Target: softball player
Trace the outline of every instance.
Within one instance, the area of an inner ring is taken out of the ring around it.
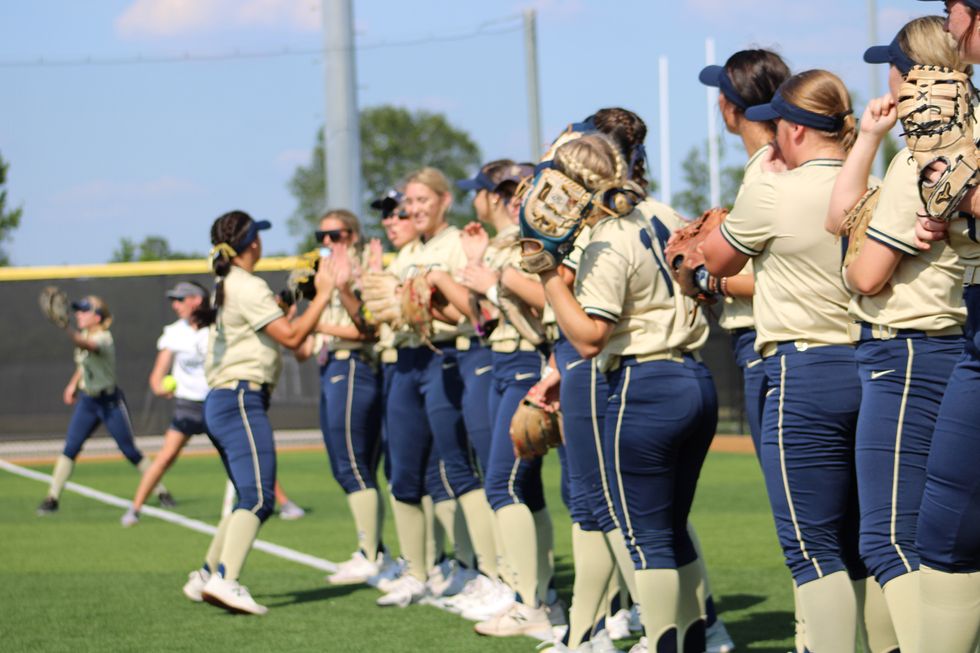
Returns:
[[[705,85],[719,88],[718,104],[727,131],[740,137],[748,157],[738,194],[762,174],[762,162],[772,156],[771,143],[775,135],[774,123],[750,121],[745,118],[745,110],[749,107],[769,102],[779,85],[790,76],[790,71],[778,54],[765,50],[743,50],[732,55],[723,66],[707,66],[700,72],[699,79]],[[745,412],[756,453],[759,454],[760,420],[767,384],[762,360],[754,349],[755,333],[752,310],[752,298],[754,283],[750,264],[737,275],[725,278],[720,285],[724,295],[719,324],[731,334],[736,361],[743,374]]]
[[[857,603],[847,570],[858,580],[867,577],[856,558],[850,523],[856,510],[853,449],[861,387],[848,330],[847,308],[849,295],[840,278],[841,245],[822,229],[834,182],[856,133],[847,89],[835,75],[815,69],[795,76],[782,84],[770,103],[746,110],[748,120],[777,121],[775,144],[789,172],[766,175],[745,189],[720,230],[710,235],[703,246],[709,271],[718,277],[739,273],[751,258],[755,275],[754,316],[757,330],[756,349],[763,357],[769,384],[762,423],[762,464],[780,542],[798,589],[798,600],[806,625],[807,648],[812,651],[854,651]]]
[[[267,415],[269,396],[281,370],[279,345],[296,350],[315,327],[333,292],[332,267],[324,258],[314,279],[316,294],[306,312],[292,322],[287,320],[266,282],[252,273],[263,252],[259,232],[270,227],[268,221],[255,221],[243,211],[233,211],[220,216],[211,227],[212,263],[217,279],[214,300],[214,313],[205,368],[210,391],[204,403],[204,417],[207,430],[236,489],[237,501],[234,510],[220,522],[201,568],[191,572],[182,591],[193,601],[204,600],[238,613],[264,614],[268,609],[257,603],[237,580],[260,526],[273,512],[276,459],[272,428]]]
[[[487,338],[492,353],[487,371],[492,379],[487,397],[492,428],[491,445],[485,469],[485,488],[488,500],[494,511],[506,559],[512,571],[516,600],[497,614],[477,624],[474,630],[483,635],[508,636],[529,633],[547,634],[552,626],[544,604],[550,579],[548,574],[539,575],[539,548],[547,548],[552,539],[541,479],[541,459],[525,460],[516,457],[509,433],[511,419],[521,400],[540,378],[545,358],[539,348],[544,342],[544,329],[535,312],[543,310],[544,294],[537,279],[531,279],[518,272],[520,252],[515,193],[518,183],[534,171],[530,165],[520,166],[509,160],[499,160],[484,165],[474,179],[458,182],[461,188],[474,192],[473,205],[479,219],[493,228],[496,234],[483,253],[478,245],[462,273],[462,283],[474,293],[473,297],[484,296],[501,308],[499,321]],[[486,243],[485,231],[478,224],[466,229],[465,245],[471,238]],[[536,522],[544,520],[549,533],[540,538]],[[526,303],[521,295],[533,295],[533,305]],[[505,303],[500,297],[505,293],[512,298]],[[514,326],[514,320],[520,321],[521,330]]]
[[[980,487],[975,462],[979,450],[976,426],[980,419],[980,407],[976,399],[980,381],[980,285],[980,247],[977,243],[975,217],[980,211],[980,196],[973,190],[960,206],[962,213],[947,224],[920,218],[916,231],[917,243],[931,251],[946,237],[964,266],[964,300],[968,313],[965,328],[965,351],[952,372],[939,410],[926,467],[926,482],[918,518],[916,543],[920,559],[920,605],[922,624],[919,650],[940,650],[955,653],[974,651],[980,639],[980,513]],[[945,28],[957,42],[961,59],[972,64],[980,63],[980,0],[948,0],[945,4],[946,15]]]
[[[705,634],[696,590],[699,577],[696,552],[687,532],[687,518],[700,467],[714,431],[705,428],[706,403],[699,380],[680,349],[671,340],[676,311],[671,280],[664,265],[658,237],[651,222],[637,210],[629,211],[629,195],[617,194],[611,200],[619,217],[605,217],[597,222],[578,268],[574,296],[555,271],[541,273],[546,293],[562,331],[584,358],[600,357],[600,365],[606,372],[610,392],[606,409],[606,454],[616,475],[613,495],[617,516],[634,562],[637,593],[651,650],[705,650]],[[559,147],[553,165],[587,188],[627,181],[627,167],[616,145],[607,136],[587,135]]]
[[[204,373],[204,363],[207,353],[208,331],[202,327],[202,306],[209,295],[201,285],[187,281],[179,283],[166,294],[178,319],[164,329],[157,343],[158,353],[149,378],[150,389],[157,396],[176,399],[172,421],[164,436],[163,447],[142,477],[131,506],[121,518],[121,525],[128,527],[138,523],[141,509],[147,497],[176,459],[192,435],[206,432],[203,421],[203,403],[208,391]],[[177,389],[163,387],[163,378],[172,370]]]
[[[475,344],[472,330],[449,305],[442,316],[450,321],[435,319],[431,347],[409,332],[396,334],[396,356],[385,402],[388,441],[392,464],[392,488],[396,526],[403,555],[407,561],[407,573],[378,601],[379,605],[405,606],[425,596],[425,517],[421,505],[428,454],[433,443],[442,462],[449,485],[464,514],[480,569],[490,577],[496,577],[496,555],[490,523],[492,517],[471,456],[461,413],[463,385],[460,375],[460,351],[467,351]],[[405,187],[405,207],[420,234],[421,246],[399,272],[403,281],[434,270],[451,271],[463,266],[465,262],[457,229],[445,221],[452,197],[444,174],[427,167],[410,176]]]
[[[333,269],[340,273],[334,280],[334,290],[315,330],[321,383],[320,414],[321,429],[333,476],[346,494],[357,534],[358,550],[327,579],[334,584],[359,584],[378,574],[384,561],[381,540],[383,506],[379,499],[376,474],[381,451],[380,430],[380,389],[370,345],[365,342],[370,332],[355,322],[351,315],[359,315],[360,301],[354,294],[351,281],[359,275],[363,251],[360,223],[354,214],[345,210],[331,210],[324,214],[315,235],[323,247],[332,250]]]
[[[75,461],[85,442],[100,424],[104,424],[126,458],[142,473],[150,467],[150,461],[135,446],[128,408],[122,390],[116,386],[116,366],[114,342],[110,329],[113,320],[108,306],[101,298],[91,295],[71,303],[78,329],[69,328],[65,331],[75,347],[74,358],[76,369],[63,393],[64,404],[75,406],[69,425],[63,452],[56,461],[47,495],[36,511],[40,516],[58,511],[60,495],[73,470]],[[162,485],[157,485],[155,491],[162,505],[173,505],[173,499]]]
[[[846,280],[855,293],[849,308],[860,334],[856,354],[862,385],[862,398],[856,437],[856,462],[861,519],[860,550],[865,563],[883,589],[898,639],[889,649],[871,642],[871,650],[919,650],[918,555],[915,544],[916,521],[926,478],[926,461],[943,391],[963,348],[962,327],[967,314],[962,302],[962,269],[952,248],[945,242],[923,253],[914,246],[916,215],[922,206],[917,187],[918,166],[906,149],[895,155],[879,190],[880,196],[859,254],[846,269]],[[897,116],[895,102],[902,79],[915,63],[963,69],[953,39],[944,33],[939,17],[923,17],[906,24],[890,45],[871,48],[865,54],[865,62],[890,64],[890,95],[871,102],[860,120],[861,132],[836,182],[827,222],[828,232],[837,233],[844,212],[861,198],[880,141],[895,124]]]

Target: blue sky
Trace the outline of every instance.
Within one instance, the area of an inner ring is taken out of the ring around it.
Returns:
[[[325,110],[323,61],[317,54],[175,63],[111,64],[122,58],[316,50],[322,46],[320,0],[46,0],[42,2],[4,2],[0,14],[0,153],[11,166],[8,178],[9,201],[24,208],[23,223],[7,246],[15,266],[106,262],[122,237],[166,236],[175,249],[206,251],[210,221],[224,211],[238,207],[275,224],[266,238],[266,251],[293,251],[296,240],[285,227],[295,203],[286,186],[297,165],[307,162]],[[738,49],[754,46],[776,48],[795,71],[821,66],[840,74],[862,104],[869,94],[869,70],[859,57],[868,43],[865,3],[858,0],[683,0],[529,0],[514,2],[354,0],[360,106],[389,104],[441,112],[476,139],[486,159],[528,157],[523,38],[515,15],[528,6],[537,9],[543,133],[547,141],[565,126],[603,106],[623,106],[638,112],[649,124],[648,150],[658,178],[658,57],[665,54],[670,60],[672,175],[674,192],[681,187],[679,163],[688,149],[706,138],[707,105],[696,75],[704,63],[704,38],[714,37],[719,62]],[[879,42],[887,43],[907,19],[941,7],[907,0],[879,0]],[[453,41],[435,39],[471,34],[487,23],[491,33]],[[729,161],[741,157],[739,144],[728,136]],[[35,65],[90,58],[94,65]]]

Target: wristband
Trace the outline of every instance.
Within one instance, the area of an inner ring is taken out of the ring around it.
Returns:
[[[730,297],[728,290],[728,277],[722,277],[719,279],[718,286],[720,291],[722,295],[726,297]]]
[[[488,289],[485,294],[486,298],[494,305],[499,307],[499,296],[498,285],[495,284]]]
[[[542,371],[541,378],[542,380],[546,378],[556,371],[550,365],[546,365]]]

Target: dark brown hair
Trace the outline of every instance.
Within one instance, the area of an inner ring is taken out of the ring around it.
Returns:
[[[611,138],[619,146],[628,165],[632,164],[629,173],[632,181],[645,188],[648,184],[645,175],[645,159],[640,148],[644,143],[647,133],[647,127],[644,121],[634,112],[621,108],[602,108],[593,115],[593,121],[597,130]]]
[[[216,219],[211,228],[210,236],[212,245],[217,246],[226,245],[232,249],[246,234],[254,220],[246,212],[235,210],[227,213]],[[207,311],[203,310],[197,316],[202,326],[211,325],[216,318],[217,311],[223,304],[224,297],[223,280],[230,270],[232,265],[232,257],[223,247],[214,250],[211,259],[211,266],[216,276],[215,291],[213,297],[213,302]]]
[[[779,86],[791,76],[790,69],[779,55],[771,51],[763,49],[750,49],[737,52],[730,56],[725,64],[725,70],[734,88],[741,98],[749,107],[770,102]],[[775,121],[764,123],[772,133],[775,133]],[[744,109],[731,102],[736,113],[744,113]]]

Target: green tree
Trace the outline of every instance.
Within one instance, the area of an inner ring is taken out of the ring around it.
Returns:
[[[710,207],[710,175],[708,163],[708,140],[700,147],[691,147],[682,164],[682,178],[686,187],[672,198],[672,203],[675,208],[690,217],[697,217]],[[730,208],[733,204],[744,173],[743,166],[725,166],[720,169],[721,197],[721,205]],[[718,138],[719,158],[724,158],[724,139]]]
[[[22,207],[7,209],[7,197],[6,182],[7,172],[9,165],[0,156],[0,244],[11,239],[11,234],[15,229],[19,227],[22,215]],[[0,247],[0,266],[6,266],[10,264],[8,253]]]
[[[183,260],[199,258],[203,258],[201,254],[187,253],[172,250],[168,241],[164,236],[148,235],[141,242],[137,243],[133,240],[128,238],[121,238],[119,245],[114,251],[110,262],[141,262],[167,260]]]
[[[363,206],[383,194],[412,171],[423,166],[432,166],[442,170],[451,181],[466,178],[482,163],[479,148],[467,133],[452,126],[442,114],[425,111],[413,111],[388,105],[363,109],[360,116],[361,169],[364,191]],[[306,251],[315,246],[312,233],[325,208],[324,136],[322,128],[317,135],[315,147],[309,165],[298,167],[289,183],[289,189],[297,201],[297,207],[289,221],[290,233],[302,238],[298,251]],[[454,189],[455,198],[453,222],[460,224],[472,219],[472,211],[464,194]],[[363,215],[363,207],[349,207],[361,215],[366,234],[377,235],[382,232],[374,216]]]

